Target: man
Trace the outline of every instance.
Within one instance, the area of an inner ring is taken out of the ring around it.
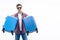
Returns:
[[[18,11],[15,15],[14,13],[14,17],[18,18],[18,21],[15,32],[15,40],[19,40],[20,39],[20,35],[22,35],[23,40],[27,40],[26,32],[24,26],[22,19],[23,18],[27,16],[27,14],[23,13],[22,10],[22,5],[21,4],[17,4],[16,7]]]

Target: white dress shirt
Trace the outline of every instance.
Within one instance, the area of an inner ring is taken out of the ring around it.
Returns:
[[[19,22],[20,30],[21,32],[22,30],[22,14],[18,13]]]

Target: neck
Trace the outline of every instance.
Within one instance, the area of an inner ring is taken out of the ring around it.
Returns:
[[[22,14],[22,11],[18,11],[19,14]]]

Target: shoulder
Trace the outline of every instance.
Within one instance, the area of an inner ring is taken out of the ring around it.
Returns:
[[[23,13],[24,16],[29,16],[25,13]]]

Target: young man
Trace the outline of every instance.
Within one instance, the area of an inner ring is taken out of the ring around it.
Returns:
[[[20,34],[22,36],[23,40],[27,40],[26,32],[24,26],[22,19],[23,18],[27,16],[27,14],[23,13],[22,10],[22,5],[21,4],[17,4],[16,7],[18,11],[15,15],[14,13],[14,17],[18,18],[18,21],[15,32],[15,40],[19,40],[20,38]]]

